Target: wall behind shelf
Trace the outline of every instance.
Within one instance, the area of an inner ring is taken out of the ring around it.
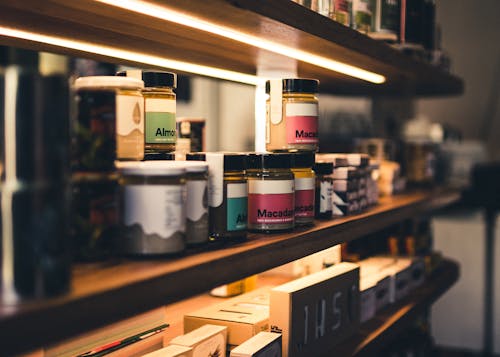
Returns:
[[[432,120],[448,124],[461,130],[466,139],[480,140],[486,144],[493,158],[500,159],[500,143],[497,138],[500,134],[500,49],[497,23],[500,12],[500,1],[495,0],[470,1],[466,0],[437,0],[437,21],[442,27],[442,46],[451,56],[453,73],[463,78],[465,85],[465,93],[461,96],[447,98],[423,99],[416,102],[416,113],[425,114]]]

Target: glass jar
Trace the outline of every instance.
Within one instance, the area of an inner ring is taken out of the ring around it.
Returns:
[[[312,168],[314,165],[315,159],[314,152],[297,152],[292,154],[292,171],[294,175],[295,193],[295,225],[308,225],[314,223],[315,187],[315,174]]]
[[[160,71],[151,71],[131,70],[129,71],[122,71],[117,73],[118,76],[126,76],[138,78],[144,80],[144,89],[141,91],[144,98],[145,119],[144,124],[144,135],[145,144],[144,149],[146,154],[163,153],[175,152],[177,135],[176,130],[176,95],[174,92],[177,77],[175,73]]]
[[[72,169],[79,171],[114,171],[114,160],[142,160],[144,156],[144,103],[141,91],[144,85],[142,80],[131,78],[111,76],[92,76],[78,78],[74,84],[77,94],[77,118],[74,129],[75,135],[72,158]]]
[[[185,197],[186,193],[186,168],[183,162],[167,161],[148,161],[146,162],[131,162],[117,163],[117,167],[120,173],[120,235],[115,239],[114,246],[117,252],[128,255],[161,255],[181,253],[185,249],[186,213]]]
[[[208,163],[209,169],[208,195],[209,215],[209,241],[214,242],[238,241],[247,239],[247,179],[245,173],[245,165],[246,155],[237,153],[189,153],[185,156],[187,160],[204,160]]]
[[[196,245],[208,242],[209,232],[208,191],[207,193],[208,177],[208,163],[201,161],[190,161],[186,163],[186,186],[187,190],[186,201],[186,243],[189,245]]]
[[[294,176],[290,169],[291,167],[291,154],[287,153],[256,153],[248,155],[247,160],[248,196],[248,222],[249,230],[258,232],[271,233],[275,232],[288,231],[294,229]]]
[[[330,162],[317,162],[314,167],[314,170],[316,174],[315,217],[319,219],[331,219],[333,210],[332,204],[333,186],[333,180],[331,176],[333,172],[333,164]]]
[[[318,91],[319,81],[314,79],[279,79],[266,82],[266,91],[269,95],[266,104],[266,149],[269,151],[283,151],[294,150],[316,151],[318,147],[318,100],[317,95]]]

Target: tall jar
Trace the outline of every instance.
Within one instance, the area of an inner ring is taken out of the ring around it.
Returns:
[[[128,71],[122,71],[117,73],[118,76],[126,76],[138,78],[144,80],[144,88],[142,92],[144,99],[145,121],[145,127],[144,131],[145,139],[144,154],[162,154],[175,151],[177,134],[176,131],[176,94],[173,92],[176,87],[176,74],[170,72],[158,71],[149,71],[132,70]]]
[[[144,156],[144,103],[141,90],[144,86],[143,81],[135,78],[108,76],[79,77],[75,82],[77,97],[78,108],[72,159],[72,169],[80,171],[114,171],[114,160],[142,160]]]
[[[239,241],[247,239],[247,179],[245,173],[245,167],[246,155],[237,153],[189,153],[185,156],[188,161],[195,160],[207,161],[209,168],[208,197],[209,211],[209,241],[214,242]]]
[[[312,168],[314,165],[315,157],[313,152],[297,152],[292,154],[292,171],[294,175],[295,187],[295,225],[309,225],[314,223],[315,201],[315,174]]]
[[[316,174],[315,216],[319,219],[331,219],[333,212],[332,200],[333,190],[333,180],[331,176],[333,172],[333,163],[329,162],[317,162],[314,167],[314,170]]]
[[[185,199],[186,195],[186,169],[182,162],[168,161],[148,161],[146,162],[118,162],[117,167],[120,173],[119,183],[120,187],[120,233],[115,239],[114,244],[115,250],[119,253],[127,255],[167,255],[179,253],[185,249],[186,213]]]
[[[291,170],[291,154],[287,153],[257,153],[248,155],[247,160],[248,196],[248,225],[250,231],[269,233],[287,231],[294,229],[294,175]]]
[[[269,94],[266,104],[266,149],[269,151],[283,151],[294,150],[317,151],[318,147],[318,100],[317,96],[319,84],[319,81],[314,79],[297,79],[285,79],[271,80],[266,82],[266,93]]]

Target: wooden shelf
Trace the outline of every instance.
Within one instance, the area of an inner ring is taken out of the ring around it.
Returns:
[[[336,355],[343,356],[373,356],[381,349],[388,346],[398,335],[413,324],[416,316],[425,311],[428,307],[442,296],[458,280],[460,273],[458,264],[450,260],[445,259],[431,275],[422,286],[412,292],[404,299],[386,308],[377,314],[376,317],[368,321],[361,325],[359,333],[343,342],[332,350]]]
[[[299,76],[321,79],[321,93],[359,95],[411,95],[416,96],[455,95],[463,92],[463,82],[455,76],[443,72],[427,64],[414,60],[385,44],[372,39],[295,3],[289,0],[215,0],[211,1],[197,0],[172,1],[152,0],[149,1],[202,20],[279,44],[290,46],[317,55],[336,60],[384,75],[387,79],[386,83],[379,85],[373,84],[331,71],[315,65],[302,62],[297,63]],[[23,30],[132,51],[231,70],[249,74],[256,74],[258,68],[268,67],[276,68],[276,63],[287,60],[278,55],[247,44],[199,30],[115,7],[92,0],[51,0],[47,1],[25,0],[0,3],[0,26]],[[119,63],[144,66],[143,62],[126,61],[121,58],[89,53],[0,35],[0,43],[21,47],[57,52]]]
[[[0,335],[2,339],[2,352],[12,354],[52,343],[156,307],[177,301],[207,291],[216,286],[267,270],[340,243],[352,240],[384,228],[399,221],[445,207],[460,200],[460,193],[445,191],[417,191],[397,196],[383,198],[379,205],[359,215],[328,221],[317,221],[315,227],[298,229],[290,233],[269,235],[251,234],[247,242],[226,246],[216,250],[190,251],[184,256],[172,259],[110,261],[97,264],[79,264],[74,267],[71,292],[61,297],[9,306],[0,306]],[[22,339],[18,336],[29,336]]]

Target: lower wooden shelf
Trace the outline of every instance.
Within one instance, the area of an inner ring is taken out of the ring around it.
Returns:
[[[290,233],[267,235],[253,233],[245,243],[224,246],[219,249],[191,250],[183,256],[173,259],[128,260],[123,259],[94,264],[79,264],[74,267],[71,292],[57,298],[11,305],[0,305],[0,342],[3,354],[12,355],[67,339],[79,334],[160,306],[175,302],[201,293],[219,285],[262,272],[340,243],[352,240],[377,231],[403,220],[428,213],[460,201],[460,193],[455,191],[427,190],[411,192],[396,196],[383,198],[378,205],[358,215],[326,221],[317,221],[314,227],[296,229]]]
[[[339,356],[372,356],[382,348],[386,346],[396,338],[402,332],[414,322],[416,316],[425,310],[455,284],[459,277],[459,273],[460,269],[458,264],[451,260],[445,259],[431,275],[422,286],[412,292],[404,299],[386,308],[378,313],[376,317],[362,324],[359,333],[353,336],[331,350],[325,357],[334,355]]]

